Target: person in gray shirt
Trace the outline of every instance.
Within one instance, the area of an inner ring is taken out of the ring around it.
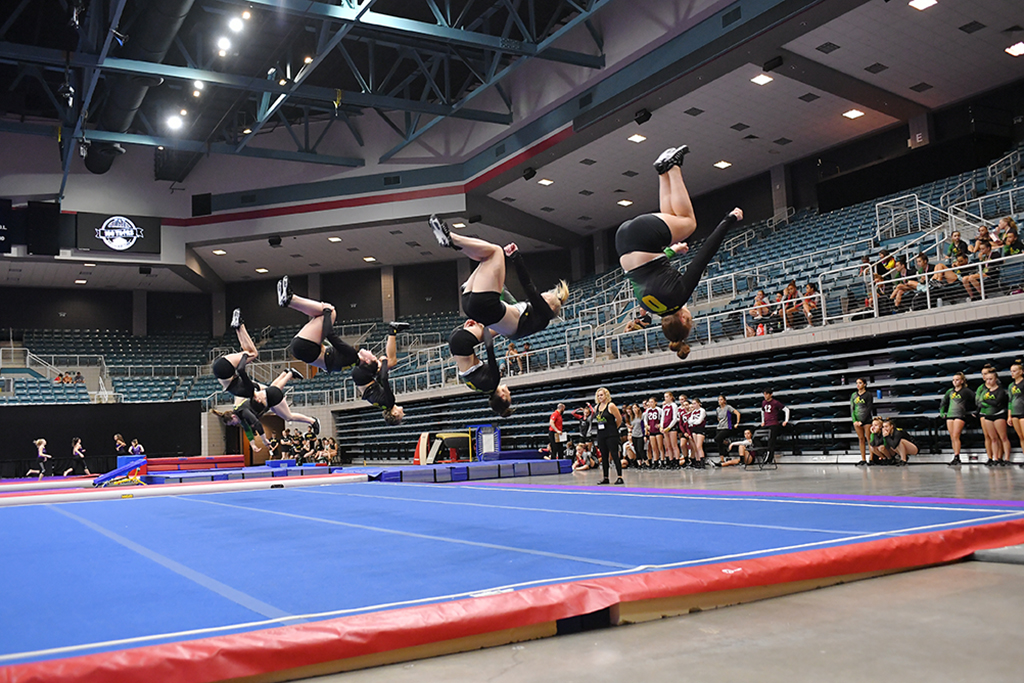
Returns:
[[[718,405],[716,412],[718,423],[715,438],[718,452],[721,458],[726,458],[728,454],[728,441],[739,424],[740,418],[740,413],[728,403],[724,395],[718,396]]]

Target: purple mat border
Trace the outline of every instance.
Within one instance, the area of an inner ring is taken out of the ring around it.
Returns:
[[[732,491],[726,490],[613,487],[576,485],[534,484],[494,481],[454,482],[452,483],[464,484],[542,489],[596,490],[605,491],[623,491],[658,494],[674,494],[716,496],[729,496],[806,499],[811,500],[824,500],[924,504],[964,504],[1001,507],[1017,507],[1024,508],[1024,501],[962,499],[954,498],[935,498],[892,496],[876,496],[845,494],[823,494],[783,492]]]

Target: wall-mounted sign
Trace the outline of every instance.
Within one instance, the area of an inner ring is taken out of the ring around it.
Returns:
[[[160,253],[160,218],[132,216],[120,214],[107,214],[77,213],[77,249],[82,250],[93,250],[126,253]]]

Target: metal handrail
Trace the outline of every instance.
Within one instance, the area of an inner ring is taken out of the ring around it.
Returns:
[[[961,202],[950,207],[950,211],[961,213],[976,219],[979,224],[997,219],[1007,215],[1016,215],[1024,205],[1024,185],[994,193],[990,193],[977,198]],[[990,212],[985,210],[989,208],[995,209]]]
[[[1011,180],[1015,178],[1020,174],[1021,160],[1021,149],[1015,149],[1000,159],[997,160],[987,167],[987,184],[990,189],[997,189],[1001,186],[1003,181],[1000,177],[1005,171],[1009,173],[1007,180]]]

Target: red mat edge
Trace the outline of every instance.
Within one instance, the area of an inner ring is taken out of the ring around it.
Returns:
[[[1024,519],[878,540],[754,559],[543,586],[496,595],[358,615],[299,625],[12,666],[0,669],[0,683],[21,683],[58,680],[68,683],[114,683],[120,681],[156,680],[165,683],[208,683],[257,675],[553,621],[594,612],[621,603],[886,570],[909,569],[959,560],[976,551],[1024,543]]]

